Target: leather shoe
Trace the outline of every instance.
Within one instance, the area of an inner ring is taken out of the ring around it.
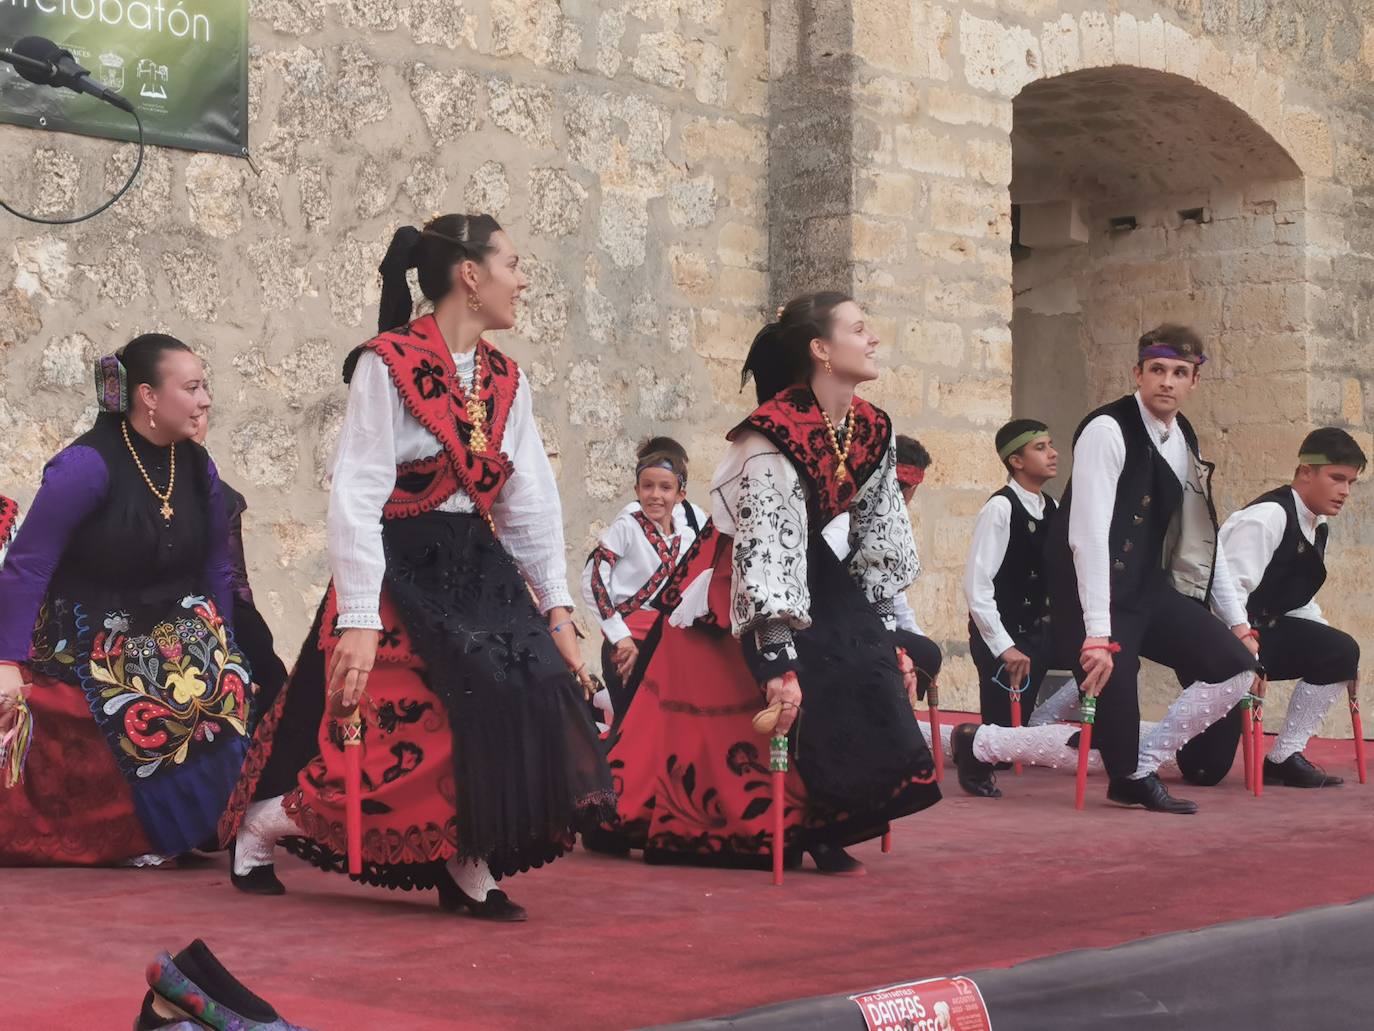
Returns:
[[[1343,778],[1325,773],[1321,768],[1312,763],[1299,751],[1280,763],[1275,763],[1266,757],[1263,763],[1263,780],[1266,785],[1276,785],[1303,788],[1320,788],[1337,786],[1343,784]]]
[[[818,844],[808,850],[816,865],[818,872],[829,875],[850,877],[865,876],[867,872],[863,863],[850,855],[842,848],[828,844]]]
[[[1198,808],[1195,802],[1173,797],[1156,774],[1151,774],[1140,779],[1122,778],[1112,778],[1109,783],[1107,796],[1110,801],[1128,806],[1138,805],[1152,811],[1184,815],[1196,814]]]
[[[993,765],[979,761],[973,753],[973,740],[979,728],[979,724],[965,723],[956,727],[951,734],[950,745],[960,786],[967,793],[976,797],[997,798],[1003,795],[997,786]]]
[[[455,912],[465,909],[475,918],[497,922],[523,922],[527,920],[527,911],[509,899],[505,892],[498,889],[489,890],[485,899],[479,901],[468,896],[445,870],[437,882],[440,908],[447,912]]]
[[[247,874],[239,875],[233,872],[233,859],[236,851],[235,842],[230,843],[230,876],[231,884],[240,891],[250,894],[269,896],[284,895],[287,891],[276,875],[273,864],[251,868]]]

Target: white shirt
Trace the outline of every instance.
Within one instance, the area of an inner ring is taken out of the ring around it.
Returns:
[[[626,506],[598,538],[599,548],[615,556],[614,562],[607,561],[604,555],[593,551],[584,568],[582,578],[582,595],[589,608],[596,613],[607,641],[613,645],[631,634],[622,615],[614,610],[638,594],[651,578],[660,573],[664,560],[636,516],[642,509],[637,501]],[[687,501],[673,508],[673,532],[666,539],[671,549],[668,572],[672,570],[695,541],[696,535],[686,517],[686,506],[690,505],[699,528],[707,520],[706,512]],[[665,576],[643,600],[641,608],[649,608],[666,581]],[[598,601],[595,579],[602,586],[612,609],[607,613]]]
[[[1016,644],[1005,628],[997,608],[993,580],[1001,568],[1009,543],[1013,510],[1009,499],[998,494],[988,500],[978,514],[972,533],[972,540],[965,570],[964,589],[971,618],[992,655],[997,657]],[[1029,514],[1037,520],[1044,519],[1045,495],[1027,490],[1012,478],[1008,484]]]
[[[1267,501],[1238,510],[1227,519],[1221,530],[1221,541],[1227,552],[1238,594],[1243,606],[1261,581],[1283,537],[1287,523],[1287,512],[1277,502]],[[1293,491],[1299,530],[1308,543],[1315,546],[1316,528],[1326,522],[1326,517],[1315,514],[1307,507],[1298,493]],[[1327,622],[1314,598],[1306,604],[1285,614],[1326,624]]]
[[[397,464],[432,456],[443,450],[438,440],[407,412],[383,360],[369,349],[359,359],[351,383],[347,407],[336,450],[326,528],[329,559],[338,601],[339,628],[381,629],[379,602],[385,566],[381,523],[383,506],[394,490]],[[573,604],[566,582],[566,562],[561,506],[553,473],[534,421],[531,390],[525,377],[521,376],[501,444],[515,468],[493,504],[491,514],[500,541],[513,558],[533,592],[541,612]],[[437,507],[442,512],[474,512],[475,504],[461,489]],[[474,353],[453,354],[460,379],[470,388],[474,370]]]
[[[1109,532],[1114,509],[1117,485],[1125,463],[1125,442],[1119,425],[1110,415],[1100,415],[1084,428],[1073,450],[1073,494],[1068,531],[1087,637],[1111,637]],[[1181,483],[1188,482],[1189,452],[1184,435],[1176,422],[1167,425],[1151,414],[1136,392],[1135,397],[1146,428],[1158,450]],[[1224,548],[1219,539],[1213,572],[1212,609],[1230,628],[1248,621],[1232,580]]]
[[[832,552],[842,561],[848,558],[850,550],[849,536],[851,520],[848,512],[843,512],[823,528],[822,535]],[[918,623],[909,602],[905,591],[900,591],[892,600],[897,627],[925,637]]]

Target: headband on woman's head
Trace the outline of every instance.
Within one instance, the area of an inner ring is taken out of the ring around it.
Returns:
[[[686,489],[687,479],[686,472],[681,469],[669,458],[658,456],[651,456],[637,465],[635,474],[636,480],[644,470],[654,468],[664,469],[675,474],[682,489]]]
[[[120,413],[127,411],[128,405],[127,374],[124,364],[117,354],[109,354],[96,359],[94,363],[94,375],[97,403],[101,412]]]

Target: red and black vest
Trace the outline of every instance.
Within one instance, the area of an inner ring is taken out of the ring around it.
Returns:
[[[480,513],[487,516],[514,468],[502,447],[504,433],[519,383],[520,371],[516,363],[482,339],[477,346],[482,382],[474,384],[485,411],[486,448],[479,452],[471,448],[473,428],[466,407],[466,395],[459,381],[453,358],[431,314],[375,337],[354,350],[345,362],[344,379],[348,383],[364,348],[374,351],[385,363],[406,410],[440,442],[439,454],[398,465],[395,490],[384,506],[383,518],[405,518],[433,510],[460,489],[469,494]]]
[[[742,431],[752,429],[769,439],[792,463],[808,489],[808,511],[811,533],[819,534],[824,526],[847,509],[860,489],[879,468],[891,441],[891,422],[886,413],[857,397],[853,398],[849,435],[851,440],[844,479],[839,477],[839,459],[831,442],[823,411],[809,386],[795,386],[788,388],[760,406],[727,435],[731,441]]]

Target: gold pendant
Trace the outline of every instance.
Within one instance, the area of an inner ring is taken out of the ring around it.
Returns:
[[[845,482],[848,478],[848,472],[845,466],[842,464],[838,467],[837,478],[838,482]]]
[[[474,428],[470,436],[469,443],[470,450],[479,453],[485,453],[488,449],[488,441],[485,433],[479,428]]]
[[[160,512],[165,521],[170,521],[174,514],[174,510],[168,501],[164,501],[161,507]]]

